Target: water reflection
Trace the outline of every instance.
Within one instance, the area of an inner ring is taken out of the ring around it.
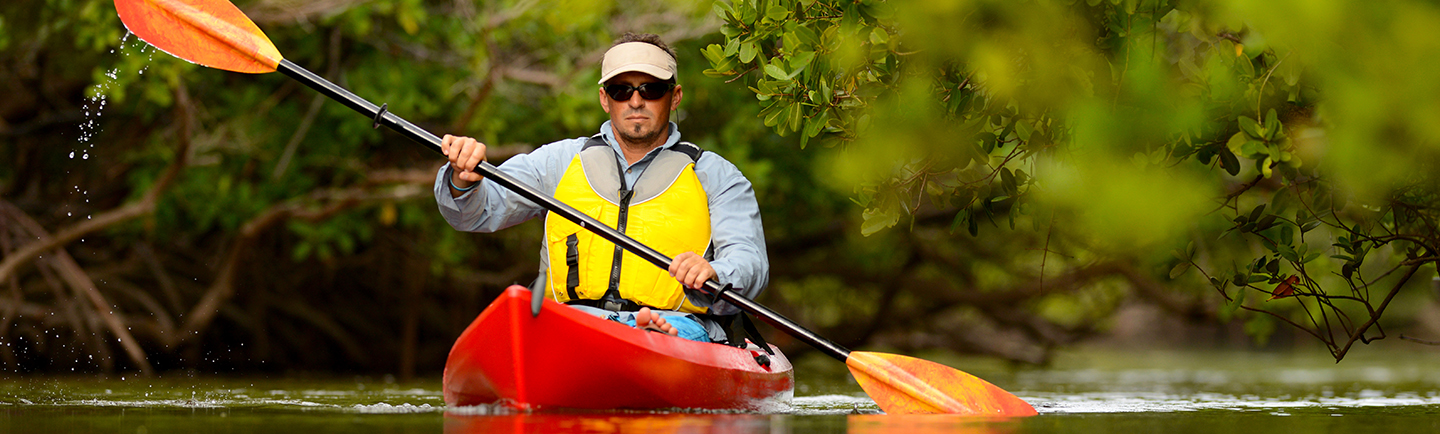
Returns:
[[[627,433],[650,434],[687,433],[771,433],[771,416],[753,414],[631,414],[599,413],[546,413],[524,414],[472,415],[447,413],[444,418],[444,434],[512,433]]]
[[[1016,419],[945,415],[852,415],[847,418],[849,434],[1005,434],[1017,432],[1021,419]]]
[[[1020,420],[1013,420],[945,415],[923,415],[897,416],[876,414],[828,415],[761,414],[647,413],[620,413],[606,412],[483,414],[448,412],[444,415],[444,434],[517,433],[571,433],[704,434],[708,433],[743,434],[842,432],[853,434],[1010,434],[1018,431]]]

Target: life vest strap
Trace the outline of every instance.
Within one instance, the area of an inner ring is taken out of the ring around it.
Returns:
[[[682,141],[667,149],[669,150],[681,153],[689,157],[693,162],[697,162],[704,151],[696,145],[692,143]],[[582,151],[597,146],[609,146],[603,139],[602,136],[597,134],[589,138],[582,147]]]
[[[575,299],[579,298],[577,291],[580,283],[578,262],[579,264],[578,239],[578,235],[572,233],[566,237],[566,249],[567,281],[566,286],[568,295],[571,299]]]
[[[577,299],[573,299],[566,302],[566,304],[573,305],[583,305],[616,312],[631,312],[638,311],[642,306],[632,301],[615,297],[606,296],[599,300]]]

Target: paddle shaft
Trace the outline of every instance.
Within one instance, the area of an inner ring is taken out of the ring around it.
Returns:
[[[559,215],[663,269],[669,269],[672,259],[589,216],[500,171],[488,162],[483,161],[473,170],[486,178]],[[277,70],[358,112],[376,120],[377,125],[383,125],[418,143],[425,145],[437,152],[441,152],[441,138],[388,111],[381,113],[381,108],[351,92],[283,58],[277,66]],[[804,328],[787,318],[720,285],[713,279],[705,282],[705,291],[768,323],[843,362],[849,357],[849,350]]]

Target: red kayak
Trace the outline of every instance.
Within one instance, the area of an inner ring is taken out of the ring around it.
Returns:
[[[636,328],[597,317],[548,299],[538,316],[531,316],[530,290],[513,285],[497,298],[458,338],[448,357],[443,379],[444,400],[449,407],[503,402],[522,408],[643,409],[675,408],[756,410],[773,401],[787,402],[793,394],[793,366],[773,345],[768,367],[757,361],[758,346],[743,349],[720,344],[702,343]]]

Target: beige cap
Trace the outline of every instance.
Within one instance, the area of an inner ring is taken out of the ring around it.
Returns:
[[[668,80],[675,76],[677,68],[675,59],[662,49],[652,44],[643,42],[629,42],[614,46],[605,53],[601,70],[602,76],[598,84],[603,84],[610,79],[625,72],[639,72],[647,74],[661,80]]]

